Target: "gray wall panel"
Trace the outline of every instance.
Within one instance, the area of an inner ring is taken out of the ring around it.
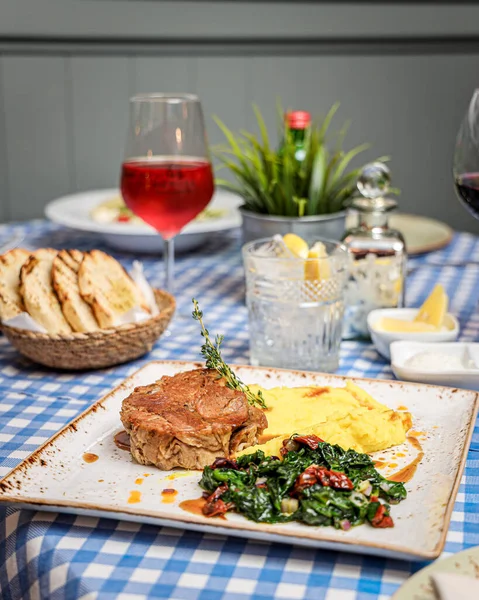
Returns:
[[[354,57],[317,57],[305,59],[298,70],[300,89],[304,89],[307,108],[325,110],[336,100],[341,100],[341,106],[335,121],[339,127],[345,119],[352,119],[348,141],[352,146],[364,142],[371,142],[373,148],[363,156],[370,158],[382,155],[390,155],[394,182],[403,191],[399,199],[401,211],[426,214],[445,220],[458,229],[465,228],[479,233],[479,222],[475,221],[459,205],[455,195],[452,178],[452,162],[456,134],[474,88],[479,67],[479,56],[439,56]]]
[[[134,93],[170,92],[174,93],[189,92],[194,93],[196,87],[197,71],[197,59],[194,57],[137,57],[134,61]]]
[[[277,101],[280,100],[284,110],[291,108],[298,108],[302,106],[305,93],[299,84],[300,76],[299,72],[304,70],[304,57],[259,57],[250,61],[251,99],[260,109],[274,143],[278,143],[277,136],[278,120]],[[251,106],[248,111],[248,127],[256,127],[256,120]],[[308,76],[305,72],[302,81],[307,80]]]
[[[225,138],[212,117],[215,116],[225,123],[231,130],[236,131],[246,126],[251,99],[251,92],[249,82],[249,73],[252,58],[199,58],[198,63],[198,76],[197,91],[202,103],[205,116],[205,121],[209,143],[213,146],[224,142]],[[233,179],[226,170],[219,170],[217,176],[231,180]],[[218,164],[213,155],[213,163]]]
[[[3,58],[4,103],[6,130],[10,215],[11,219],[18,219],[42,216],[44,206],[50,199],[69,192],[71,187],[69,176],[69,159],[67,147],[65,72],[65,59],[57,57],[15,57],[9,56]]]
[[[177,38],[188,39],[216,38],[227,40],[233,36],[248,39],[313,37],[327,39],[342,37],[362,38],[366,37],[476,35],[479,30],[479,7],[452,2],[436,6],[426,3],[396,2],[392,3],[340,2],[270,2],[222,2],[154,1],[50,0],[3,0],[0,4],[0,35],[9,36],[75,36],[85,38],[100,38],[112,40],[121,36],[131,38],[173,39]]]
[[[128,124],[128,100],[131,93],[131,77],[132,59],[127,57],[74,57],[71,62],[72,81],[74,162],[76,186],[78,190],[106,187],[114,187],[118,184]]]

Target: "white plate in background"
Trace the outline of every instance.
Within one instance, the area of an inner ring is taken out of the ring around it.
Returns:
[[[417,560],[437,558],[443,549],[477,414],[479,394],[472,392],[417,384],[366,379],[351,379],[376,399],[393,409],[407,408],[413,416],[413,428],[420,440],[424,456],[414,476],[406,485],[408,498],[391,508],[396,527],[389,529],[376,529],[366,524],[343,531],[328,527],[311,527],[301,523],[271,524],[255,523],[231,512],[222,520],[184,511],[178,504],[185,500],[200,498],[202,491],[198,484],[200,471],[165,471],[135,463],[128,452],[115,447],[113,435],[123,429],[119,416],[122,401],[137,386],[150,384],[161,377],[196,368],[199,364],[180,361],[160,361],[149,363],[88,409],[12,470],[0,483],[0,502],[12,506],[127,520],[275,542],[291,543],[318,548]],[[348,378],[317,373],[234,365],[235,373],[247,384],[258,383],[264,387],[317,385],[343,387]],[[396,464],[381,471],[386,477],[411,463],[420,451],[408,441],[380,454],[388,465],[394,455]],[[173,503],[161,503],[161,490],[174,487],[178,493]],[[96,462],[85,462],[84,452],[98,455]],[[137,503],[128,502],[132,491],[136,492]],[[399,449],[405,458],[396,457]],[[441,485],[430,485],[439,480]]]
[[[443,559],[437,560],[432,564],[422,569],[410,577],[393,596],[391,600],[436,600],[440,597],[435,593],[431,576],[441,573],[450,573],[469,577],[478,578],[479,570],[479,546],[477,546],[463,551]]]
[[[104,241],[109,245],[114,248],[131,252],[148,253],[161,253],[163,249],[163,241],[158,233],[151,227],[146,224],[128,223],[99,223],[93,220],[90,214],[92,209],[99,204],[120,194],[119,189],[106,189],[89,191],[65,196],[51,202],[45,207],[45,214],[51,221],[73,229],[100,234]],[[211,233],[230,230],[239,227],[241,223],[241,216],[237,208],[244,202],[240,197],[225,190],[220,189],[215,192],[209,208],[225,210],[225,214],[219,217],[189,223],[175,239],[175,250],[179,252],[190,250],[206,242]]]
[[[389,222],[390,227],[399,230],[404,236],[406,243],[406,248],[409,255],[416,255],[438,250],[446,246],[451,242],[453,235],[453,230],[446,224],[438,220],[423,216],[401,213],[391,214]]]

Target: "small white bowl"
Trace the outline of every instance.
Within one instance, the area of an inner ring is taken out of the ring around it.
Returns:
[[[431,343],[396,341],[391,344],[391,366],[396,377],[401,380],[475,390],[479,390],[479,353],[479,343],[456,343],[452,342],[446,343]],[[436,371],[422,369],[406,364],[409,358],[417,354],[426,351],[444,354],[460,359],[467,368],[461,369],[449,369],[443,364],[439,364]],[[474,364],[477,368],[471,368]]]
[[[394,318],[408,321],[412,321],[418,313],[420,309],[398,308],[393,308],[389,309],[379,309],[373,310],[369,313],[367,321],[370,334],[377,351],[383,356],[388,359],[390,358],[390,346],[393,342],[402,340],[434,343],[441,342],[451,342],[457,339],[459,332],[459,324],[457,319],[450,313],[446,314],[444,325],[444,330],[429,332],[389,332],[380,330],[377,326],[379,322],[383,317]]]

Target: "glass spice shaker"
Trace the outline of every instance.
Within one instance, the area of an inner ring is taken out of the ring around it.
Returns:
[[[343,339],[369,339],[367,318],[370,311],[377,308],[403,307],[405,296],[406,264],[407,258],[405,242],[401,233],[388,226],[389,215],[397,206],[397,201],[385,197],[390,188],[390,171],[383,163],[372,163],[365,166],[358,179],[357,186],[361,196],[353,200],[351,206],[357,213],[357,223],[344,233],[343,242],[348,249],[349,259],[349,277],[346,289],[345,301],[346,307],[343,331]]]

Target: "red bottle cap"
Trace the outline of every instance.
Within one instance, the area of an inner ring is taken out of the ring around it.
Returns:
[[[305,129],[310,125],[311,121],[311,114],[306,111],[299,110],[295,111],[291,111],[286,114],[286,121],[290,129]]]

